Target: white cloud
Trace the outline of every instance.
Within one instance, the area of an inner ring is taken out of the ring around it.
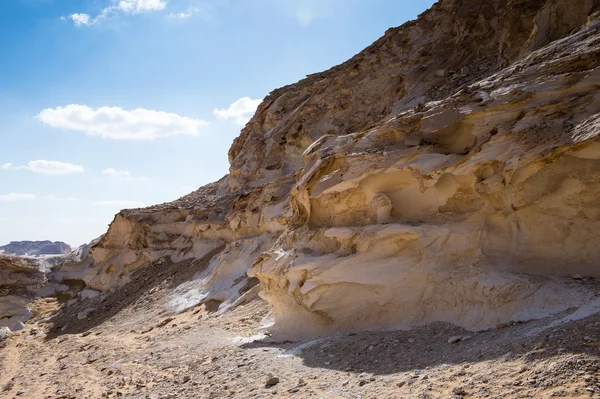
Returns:
[[[121,0],[116,7],[126,13],[134,14],[139,13],[145,11],[157,11],[162,10],[166,7],[166,3],[161,0]]]
[[[188,7],[186,11],[178,12],[170,12],[167,16],[169,20],[176,21],[184,21],[193,17],[202,21],[206,23],[211,23],[215,21],[215,11],[212,5],[208,3],[204,2],[203,3],[199,3],[194,6]]]
[[[52,127],[80,131],[92,136],[115,139],[150,140],[179,135],[188,135],[195,136],[200,134],[200,129],[208,125],[207,121],[180,116],[176,114],[153,110],[137,108],[130,111],[117,107],[101,107],[96,109],[83,105],[73,104],[53,109],[49,108],[42,110],[37,116],[42,122]]]
[[[10,193],[8,194],[0,195],[0,202],[11,202],[26,201],[33,200],[37,198],[36,196],[32,194],[14,193]]]
[[[35,173],[54,175],[62,175],[78,173],[83,173],[84,169],[82,166],[73,164],[56,161],[37,160],[35,161],[30,161],[28,164],[28,169]]]
[[[184,20],[189,18],[196,14],[200,11],[199,9],[194,7],[190,7],[186,12],[173,13],[173,12],[169,13],[168,16],[169,18],[174,19]]]
[[[68,16],[77,27],[94,25],[106,19],[113,14],[121,13],[128,15],[133,15],[150,11],[160,11],[166,9],[166,2],[162,0],[120,0],[116,5],[105,7],[96,17],[92,18],[89,14],[81,13],[75,13]],[[65,16],[60,18],[64,20]]]
[[[77,27],[79,27],[83,25],[89,25],[90,23],[90,17],[88,14],[82,13],[75,13],[70,15],[69,16],[69,17]]]
[[[7,170],[14,170],[27,169],[27,167],[25,166],[15,166],[11,163],[4,163],[0,168],[0,169]]]
[[[137,177],[133,175],[130,171],[126,170],[117,170],[113,168],[106,168],[108,169],[104,169],[101,173],[108,176],[119,179],[131,181],[135,181],[148,180],[149,178],[144,176],[140,177]]]
[[[262,99],[257,99],[255,100],[248,97],[243,97],[235,102],[227,109],[214,109],[213,113],[219,118],[225,120],[233,120],[237,124],[243,126],[249,121],[262,101]]]
[[[114,177],[131,177],[131,172],[127,170],[116,170],[112,168],[109,168],[102,171],[103,176],[104,175],[108,175]]]
[[[28,170],[35,173],[53,175],[64,175],[84,172],[83,166],[58,161],[38,160],[30,161],[27,166],[15,166],[10,163],[3,164],[0,168],[6,170]]]
[[[136,208],[140,208],[146,205],[142,202],[138,201],[116,200],[111,200],[109,201],[101,201],[95,202],[96,207],[97,206],[109,208],[129,209]]]

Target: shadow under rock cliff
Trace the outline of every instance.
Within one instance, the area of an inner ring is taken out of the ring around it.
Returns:
[[[160,308],[155,304],[174,288],[189,280],[207,268],[212,258],[225,249],[225,244],[210,252],[200,259],[190,259],[176,263],[170,261],[166,259],[157,260],[150,265],[134,272],[129,283],[105,295],[80,301],[69,306],[65,304],[49,321],[52,325],[47,336],[48,341],[64,334],[77,334],[82,333],[102,324],[122,312],[129,309],[139,314],[147,314],[149,318]]]
[[[305,366],[317,369],[328,369],[359,374],[386,375],[414,371],[415,378],[429,368],[447,365],[465,365],[488,361],[500,361],[518,360],[528,363],[551,358],[560,355],[585,354],[590,357],[578,362],[588,363],[581,366],[583,370],[600,365],[600,314],[551,328],[547,328],[552,321],[570,316],[571,310],[551,318],[515,324],[492,330],[476,333],[444,323],[439,322],[407,331],[368,331],[356,333],[343,333],[320,337],[304,342],[277,342],[270,338],[245,344],[243,348],[279,348],[285,350],[284,354],[301,358]],[[449,342],[454,336],[464,339],[453,343]]]

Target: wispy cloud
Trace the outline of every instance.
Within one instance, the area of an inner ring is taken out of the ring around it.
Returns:
[[[9,193],[7,194],[0,195],[0,202],[14,202],[27,201],[34,200],[38,197],[32,194],[16,193]]]
[[[132,174],[129,170],[119,170],[112,168],[107,168],[100,172],[104,175],[109,176],[113,178],[130,181],[138,181],[149,180],[149,178],[145,176],[137,177]]]
[[[222,120],[233,120],[237,125],[244,126],[249,121],[262,101],[262,99],[252,99],[248,97],[243,97],[231,104],[228,109],[214,109],[213,114]]]
[[[160,11],[166,9],[166,2],[162,0],[119,0],[116,5],[105,7],[99,14],[92,18],[89,14],[83,13],[74,13],[69,15],[68,18],[72,20],[75,26],[79,27],[95,25],[107,19],[112,15],[118,14],[133,15],[150,11]],[[65,17],[61,17],[61,19],[66,19]]]
[[[37,160],[33,161],[29,161],[27,166],[16,166],[11,163],[5,163],[0,168],[6,170],[28,170],[35,173],[51,175],[65,175],[79,173],[83,173],[85,170],[83,166],[65,162],[42,160]]]
[[[77,27],[79,27],[83,25],[89,25],[90,23],[90,17],[88,14],[82,13],[75,13],[70,15],[69,16],[69,17]]]
[[[185,20],[199,13],[200,9],[196,7],[189,7],[187,11],[183,12],[174,13],[174,12],[169,13],[168,16],[170,19]]]
[[[161,111],[138,108],[131,110],[125,110],[119,107],[101,107],[96,109],[83,105],[72,104],[62,107],[43,109],[36,117],[44,123],[55,128],[60,128],[84,132],[89,135],[112,139],[151,140],[159,138],[180,135],[188,135],[195,136],[200,134],[201,128],[208,126],[208,122],[200,119],[195,119]]]
[[[166,6],[166,2],[162,0],[121,0],[115,8],[131,14],[136,14],[145,11],[154,11],[163,10]]]
[[[145,203],[139,201],[117,200],[110,200],[108,201],[100,201],[93,203],[97,206],[108,208],[128,209],[145,207]]]

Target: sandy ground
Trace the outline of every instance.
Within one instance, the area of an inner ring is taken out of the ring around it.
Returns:
[[[60,306],[54,299],[40,299],[35,304],[36,316],[23,331],[14,334],[0,344],[0,398],[245,398],[486,398],[579,398],[600,397],[600,315],[551,327],[551,323],[569,314],[533,322],[517,324],[482,333],[472,333],[440,323],[409,331],[382,331],[332,335],[305,342],[281,342],[260,331],[270,311],[266,303],[257,299],[224,315],[215,314],[213,304],[199,306],[177,315],[171,314],[166,307],[173,289],[181,279],[168,271],[153,279],[151,269],[131,284],[112,294],[68,307]],[[187,274],[194,274],[194,266],[190,264]]]

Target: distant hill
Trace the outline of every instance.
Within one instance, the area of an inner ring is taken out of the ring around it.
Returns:
[[[66,243],[58,241],[54,242],[46,240],[47,241],[13,241],[4,246],[0,246],[0,251],[4,251],[5,254],[10,255],[22,256],[49,255],[59,255],[71,253],[71,247]]]

